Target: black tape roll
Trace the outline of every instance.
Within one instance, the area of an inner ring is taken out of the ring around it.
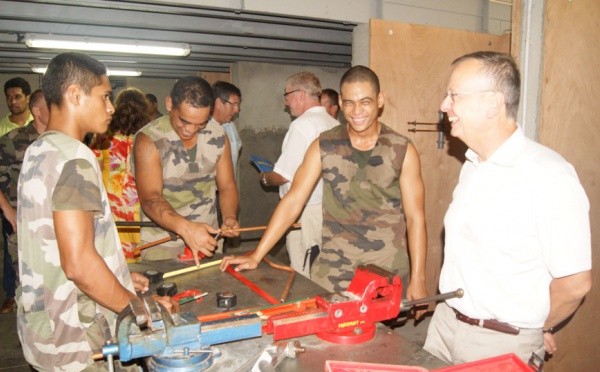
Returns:
[[[173,296],[177,294],[177,287],[175,283],[171,282],[166,282],[162,284],[156,289],[158,295],[161,296]]]
[[[237,302],[237,297],[234,293],[230,292],[220,292],[216,294],[217,298],[217,306],[221,308],[230,308],[236,306]]]
[[[146,270],[143,275],[147,277],[149,279],[149,283],[152,284],[160,282],[163,278],[163,273],[160,272],[156,270]]]

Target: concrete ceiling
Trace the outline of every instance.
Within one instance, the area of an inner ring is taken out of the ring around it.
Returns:
[[[204,72],[229,72],[230,63],[246,61],[318,66],[349,67],[351,62],[353,24],[323,20],[296,18],[223,9],[138,1],[89,0],[79,1],[26,0],[10,1],[0,0],[0,73],[31,73],[31,66],[46,65],[51,58],[62,51],[28,48],[21,39],[25,33],[87,36],[187,43],[191,45],[191,53],[186,57],[163,57],[87,52],[113,69],[124,68],[142,70],[142,77],[172,78]]]

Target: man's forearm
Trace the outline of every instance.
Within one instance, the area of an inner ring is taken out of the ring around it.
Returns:
[[[179,235],[182,235],[181,230],[183,226],[182,222],[187,221],[184,217],[177,213],[168,201],[161,196],[157,196],[141,201],[141,206],[145,214],[153,221],[166,230],[171,231]]]
[[[237,214],[239,206],[239,197],[236,188],[226,188],[222,190],[219,188],[219,198],[218,202],[221,210],[221,214],[224,222],[228,218],[233,218],[237,220]]]
[[[591,287],[591,271],[585,271],[566,277],[553,279],[550,284],[550,311],[543,328],[548,329],[556,326],[568,318],[576,310]]]

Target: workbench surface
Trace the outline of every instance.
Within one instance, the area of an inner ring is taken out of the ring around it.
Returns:
[[[326,360],[332,360],[415,366],[419,366],[429,370],[446,366],[443,362],[382,324],[378,324],[375,338],[364,343],[355,345],[342,345],[326,342],[313,335],[296,338],[307,351],[294,359],[286,357],[276,369],[283,371],[323,371]],[[217,265],[211,267],[169,278],[164,281],[176,283],[179,293],[191,289],[209,293],[200,303],[192,302],[181,305],[181,312],[192,312],[197,315],[214,314],[225,310],[217,307],[216,292],[234,292],[237,297],[237,304],[232,310],[271,305],[268,301],[261,297],[229,273],[220,271]],[[263,335],[262,337],[216,345],[222,354],[207,371],[234,371],[256,355],[273,342],[272,335]],[[276,299],[280,298],[291,273],[270,267],[263,261],[256,270],[244,271],[241,274]],[[286,301],[303,299],[327,292],[324,289],[301,275],[296,274]],[[159,261],[128,264],[130,270],[140,272],[151,269],[165,273],[194,265],[193,261],[183,262],[176,260]],[[211,259],[203,259],[200,263],[206,263],[223,257],[219,255]]]

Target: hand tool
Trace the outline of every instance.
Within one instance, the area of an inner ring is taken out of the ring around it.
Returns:
[[[181,305],[189,302],[196,301],[197,303],[201,301],[202,297],[208,295],[208,292],[204,292],[204,293],[185,299],[179,300],[179,304]]]
[[[402,284],[399,277],[374,265],[358,266],[347,291],[323,294],[315,297],[316,308],[297,313],[285,314],[269,317],[267,325],[267,333],[272,334],[274,341],[313,334],[326,341],[343,344],[355,344],[365,342],[373,338],[375,334],[376,322],[387,320],[396,317],[400,311],[401,305]],[[440,296],[405,302],[419,304],[437,300]],[[459,290],[448,294],[443,294],[444,298],[461,297],[463,292]]]
[[[144,358],[149,371],[198,371],[208,369],[213,363],[214,359],[220,356],[219,350],[211,345],[261,336],[261,322],[259,316],[251,315],[224,320],[199,323],[193,313],[170,314],[150,297],[136,297],[131,299],[130,303],[119,315],[117,323],[117,344],[108,344],[102,347],[102,352],[94,355],[95,360],[117,356],[123,363],[138,358]]]
[[[199,291],[194,289],[190,289],[190,290],[183,291],[182,293],[172,296],[174,300],[178,301],[179,303],[180,304],[190,302],[189,299],[193,298],[198,297],[197,303],[201,302],[201,298],[205,296],[208,292],[202,293]],[[186,302],[181,302],[184,301]]]

